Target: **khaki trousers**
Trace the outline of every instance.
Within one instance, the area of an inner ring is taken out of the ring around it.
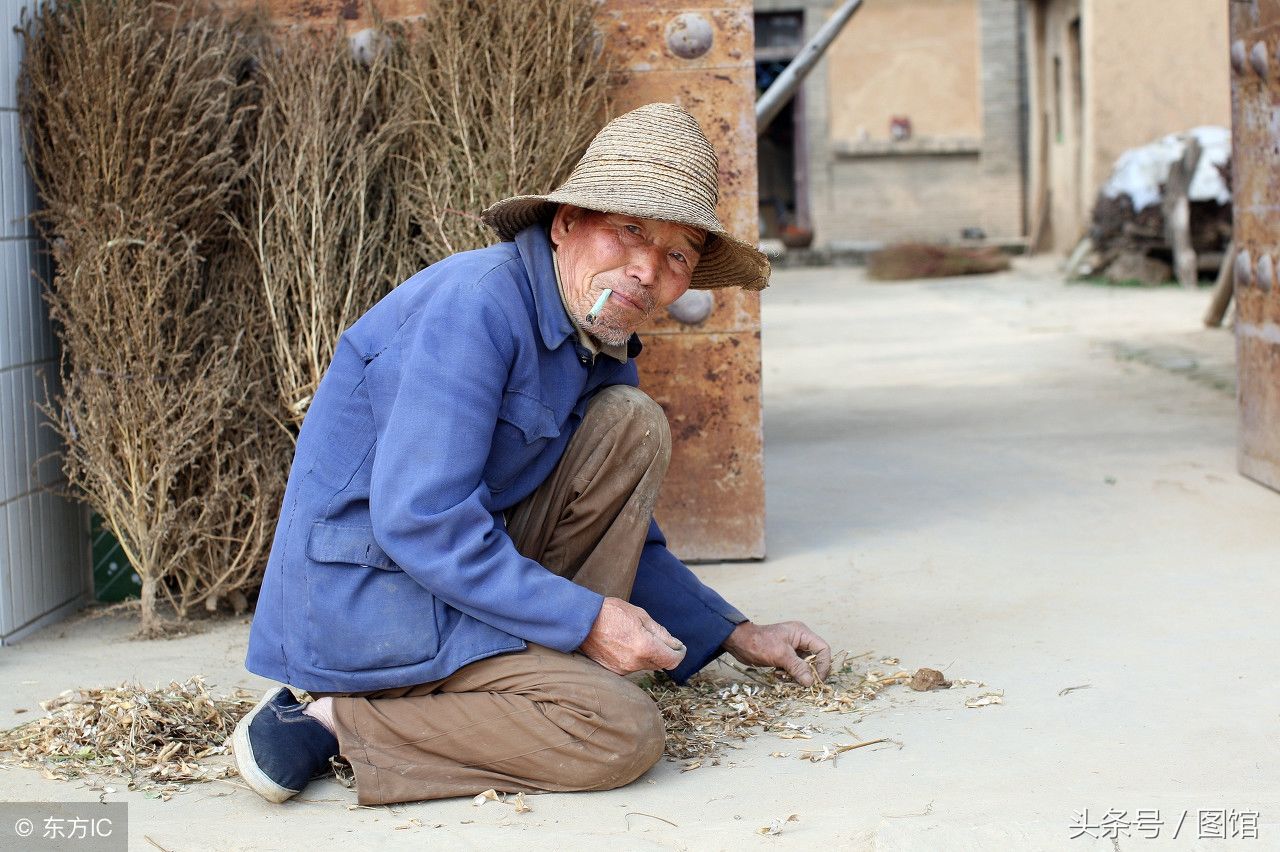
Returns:
[[[628,784],[649,769],[664,752],[664,725],[654,702],[636,686],[585,657],[530,644],[528,650],[473,662],[439,682],[332,697],[340,751],[354,769],[358,802],[368,805],[472,795],[490,788],[507,792],[604,790]],[[602,390],[593,400],[556,469],[538,489],[509,513],[508,531],[520,552],[552,571],[607,596],[628,598],[670,451],[669,427],[660,407],[635,387],[613,386]]]

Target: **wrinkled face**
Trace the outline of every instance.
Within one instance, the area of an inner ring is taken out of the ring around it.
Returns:
[[[549,233],[555,246],[568,309],[581,326],[606,345],[624,344],[631,334],[658,311],[666,307],[686,292],[705,240],[704,231],[680,224],[613,213],[601,213],[563,204],[557,211]],[[614,291],[592,324],[585,319],[602,292],[607,289]]]

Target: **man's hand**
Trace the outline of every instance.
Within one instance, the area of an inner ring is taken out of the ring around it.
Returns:
[[[617,598],[606,597],[592,629],[579,648],[581,652],[615,674],[625,675],[631,672],[674,668],[683,660],[686,651],[685,646],[654,620],[642,609]]]
[[[827,679],[831,665],[831,653],[829,645],[801,622],[793,621],[759,626],[749,621],[739,624],[721,646],[742,663],[753,666],[769,666],[782,670],[803,686],[814,685],[813,671],[802,656],[814,655],[813,666],[820,681]]]

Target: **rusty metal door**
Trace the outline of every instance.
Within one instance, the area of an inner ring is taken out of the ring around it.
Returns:
[[[1234,240],[1238,251],[1235,269],[1236,331],[1239,383],[1239,468],[1242,474],[1280,491],[1280,280],[1280,172],[1275,168],[1280,159],[1280,0],[1233,0],[1230,5],[1232,83]]]
[[[751,559],[765,556],[759,295],[732,290],[715,293],[710,313],[696,325],[665,317],[641,333],[647,347],[638,362],[642,387],[665,408],[672,428],[674,457],[655,513],[674,551],[686,560]],[[758,238],[753,9],[750,0],[716,0],[694,4],[667,0],[606,0],[597,17],[611,61],[620,68],[611,111],[616,114],[651,101],[675,102],[695,115],[718,152],[721,187],[718,215],[734,235],[753,244]]]

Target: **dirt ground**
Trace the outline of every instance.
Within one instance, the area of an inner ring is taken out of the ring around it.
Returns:
[[[852,269],[782,270],[764,296],[765,394],[769,558],[761,563],[700,566],[697,571],[757,621],[803,618],[841,649],[901,658],[903,668],[930,666],[1004,690],[1004,705],[965,709],[971,690],[885,692],[863,716],[820,720],[837,740],[886,737],[895,740],[816,765],[795,759],[795,744],[763,735],[715,766],[684,772],[666,761],[629,788],[607,793],[531,796],[532,813],[464,800],[353,810],[354,794],[332,781],[316,783],[298,799],[277,807],[228,782],[198,785],[166,802],[120,792],[108,798],[130,802],[130,848],[175,850],[379,848],[662,849],[1014,849],[1277,848],[1280,836],[1279,686],[1271,669],[1280,649],[1274,618],[1280,595],[1280,496],[1236,474],[1232,336],[1199,328],[1209,293],[1064,285],[1048,260],[1020,261],[1013,273],[961,280],[874,284]],[[242,669],[247,621],[224,622],[199,635],[163,642],[126,642],[131,625],[119,619],[80,620],[52,627],[0,654],[0,724],[17,724],[62,689],[136,679],[151,684],[203,673],[217,689],[266,685]],[[91,800],[97,795],[25,770],[0,771],[0,800]],[[1202,838],[1204,811],[1237,814],[1235,842]],[[1098,825],[1110,810],[1130,827],[1112,839]],[[761,836],[757,829],[793,814],[778,836]],[[1255,813],[1259,840],[1238,839]]]

